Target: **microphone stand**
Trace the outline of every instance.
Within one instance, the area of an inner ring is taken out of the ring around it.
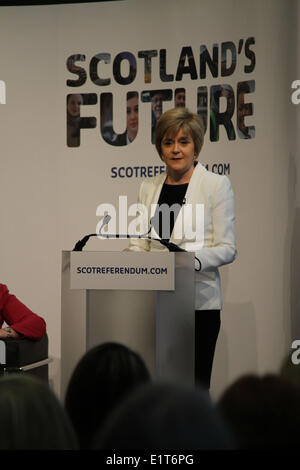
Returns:
[[[106,238],[122,238],[120,239],[133,238],[146,239],[160,242],[163,245],[168,248],[169,252],[186,252],[187,250],[182,249],[177,245],[164,239],[154,238],[146,236],[151,232],[151,227],[146,234],[138,236],[133,236],[128,234],[124,235],[116,234],[110,234],[106,235],[101,233],[103,226],[107,224],[110,220],[109,218],[108,222],[103,223],[99,231],[99,234],[94,233],[87,235],[77,242],[74,247],[72,251],[81,251],[86,244],[90,237],[99,236]],[[195,255],[195,259],[199,262],[199,268],[195,271],[201,271],[201,262]]]
[[[99,236],[106,238],[117,238],[122,239],[131,238],[148,239],[153,241],[157,241],[169,249],[170,252],[186,252],[186,250],[182,249],[175,244],[166,240],[162,239],[149,237],[147,236],[151,229],[145,234],[139,236],[126,234],[125,235],[117,234],[110,234],[104,235],[101,231],[103,227],[102,226],[98,234],[95,233],[87,235],[77,242],[74,247],[72,251],[81,251],[88,241],[90,237]]]

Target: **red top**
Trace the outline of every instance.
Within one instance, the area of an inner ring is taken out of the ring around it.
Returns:
[[[9,291],[6,285],[0,284],[0,326],[1,328],[4,321],[15,331],[23,335],[27,338],[37,340],[42,338],[46,332],[46,323],[42,318],[34,313],[13,295],[9,293]]]

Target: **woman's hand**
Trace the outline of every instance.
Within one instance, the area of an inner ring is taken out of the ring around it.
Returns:
[[[10,328],[6,329],[0,328],[0,339],[5,339],[10,337],[13,338],[19,338],[19,334],[17,332]]]

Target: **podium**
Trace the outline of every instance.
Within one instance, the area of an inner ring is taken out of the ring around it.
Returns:
[[[62,255],[61,328],[61,395],[63,399],[72,373],[79,360],[92,347],[105,342],[119,342],[139,353],[145,362],[154,380],[173,381],[184,384],[194,384],[194,254],[185,252],[174,253],[166,252],[94,252],[90,251],[76,252],[63,251]]]

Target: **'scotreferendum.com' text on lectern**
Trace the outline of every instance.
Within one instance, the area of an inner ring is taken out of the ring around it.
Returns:
[[[61,355],[61,393],[64,398],[67,385],[75,366],[86,351],[98,344],[106,342],[118,342],[124,344],[141,355],[151,372],[153,379],[170,380],[186,384],[194,384],[194,253],[146,252],[65,252],[62,255]]]

